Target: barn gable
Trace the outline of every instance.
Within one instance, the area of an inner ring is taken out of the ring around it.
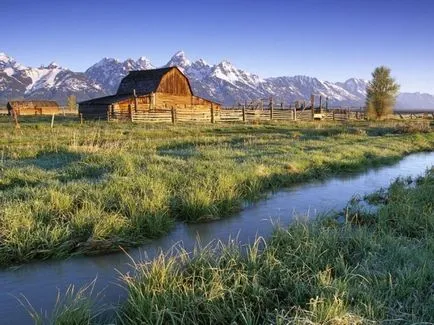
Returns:
[[[166,93],[176,95],[188,96],[192,96],[193,94],[188,78],[177,68],[173,68],[163,75],[163,76],[157,89],[157,92]]]

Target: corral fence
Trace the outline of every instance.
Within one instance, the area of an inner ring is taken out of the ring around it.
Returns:
[[[208,122],[212,123],[229,122],[245,122],[258,123],[268,121],[305,121],[320,120],[335,121],[366,120],[366,115],[363,107],[329,107],[328,97],[323,100],[322,96],[319,96],[319,102],[315,103],[315,96],[311,95],[310,104],[305,101],[296,101],[292,104],[286,105],[282,102],[277,104],[272,98],[255,100],[248,103],[238,104],[237,106],[217,109],[212,105],[209,108],[189,106],[167,108],[167,107],[148,109],[139,107],[135,109],[131,105],[127,110],[112,106],[107,112],[107,121],[156,122],[168,122],[172,123],[185,122]],[[395,113],[395,118],[403,119],[424,118],[430,118],[434,119],[434,113],[424,113],[406,112],[402,111]]]
[[[218,109],[212,106],[208,108],[204,107],[199,108],[186,106],[182,107],[145,109],[141,108],[137,110],[131,109],[126,110],[108,109],[106,116],[100,114],[94,117],[90,115],[84,117],[76,111],[70,111],[66,109],[62,109],[58,114],[49,114],[52,118],[52,124],[54,121],[54,115],[67,116],[78,116],[81,124],[86,119],[114,121],[122,121],[138,123],[177,123],[192,122],[213,123],[236,122],[259,123],[269,121],[310,121],[314,120],[337,121],[365,120],[366,116],[363,108],[328,108],[318,107],[314,108],[301,106],[301,107],[294,106],[274,105],[242,105]],[[434,119],[434,111],[417,112],[407,111],[397,111],[393,114],[395,119],[403,120],[424,119]],[[7,109],[0,110],[0,115],[7,115]]]
[[[167,122],[171,123],[194,122],[208,122],[212,123],[229,122],[247,122],[258,123],[266,121],[300,121],[323,120],[337,121],[352,120],[361,120],[365,119],[365,114],[361,111],[351,111],[347,109],[336,109],[322,110],[307,108],[308,109],[285,108],[274,108],[258,109],[242,107],[243,108],[225,108],[217,110],[212,107],[208,108],[203,108],[183,107],[181,108],[161,108],[149,110],[133,110],[125,111],[109,110],[107,113],[107,121],[114,121],[149,122]]]
[[[180,108],[159,108],[148,110],[136,110],[124,111],[108,110],[106,120],[111,121],[128,121],[136,123],[148,122],[153,123],[163,122],[170,123],[197,122],[219,123],[224,122],[242,122],[259,123],[267,121],[310,121],[314,120],[337,121],[366,120],[366,115],[364,111],[359,109],[355,110],[338,108],[322,109],[314,109],[308,108],[304,109],[288,108],[272,108],[258,109],[242,107],[243,108],[224,108],[217,110],[212,107],[208,108],[196,108],[187,106]],[[414,113],[409,113],[395,112],[394,118],[403,120],[420,119],[434,119],[434,112]]]

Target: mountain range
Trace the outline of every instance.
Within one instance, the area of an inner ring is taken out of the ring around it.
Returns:
[[[356,78],[352,78],[342,82],[334,82],[324,81],[314,77],[302,76],[287,76],[267,78],[262,78],[257,75],[239,69],[226,60],[212,66],[202,59],[193,62],[188,59],[183,51],[179,51],[163,66],[177,66],[188,76],[193,90],[197,95],[215,100],[227,106],[254,100],[273,97],[276,102],[292,103],[296,100],[308,100],[312,94],[328,97],[331,106],[351,106],[356,107],[364,105],[367,80]],[[83,72],[75,72],[54,63],[36,68],[23,65],[4,53],[0,53],[0,104],[12,99],[49,99],[65,103],[68,95],[76,95],[79,101],[116,93],[120,80],[132,70],[139,70],[156,68],[145,56],[136,60],[130,59],[123,61],[111,58],[104,58]],[[430,94],[418,93],[403,93],[398,94],[396,108],[405,109],[434,109],[434,96]]]

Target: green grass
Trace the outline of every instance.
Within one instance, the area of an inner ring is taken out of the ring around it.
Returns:
[[[411,152],[430,150],[434,147],[434,134],[427,123],[409,124],[393,122],[341,124],[335,123],[291,123],[203,125],[198,124],[162,125],[92,122],[81,125],[75,120],[68,118],[56,120],[54,129],[50,129],[50,119],[22,118],[20,130],[14,130],[6,117],[0,117],[0,266],[23,263],[35,259],[61,258],[76,254],[89,254],[102,253],[140,244],[145,240],[167,234],[176,221],[201,222],[230,216],[240,208],[244,200],[257,200],[267,192],[299,182],[365,169],[369,167],[393,162]]]
[[[44,313],[36,311],[29,301],[24,297],[20,297],[19,300],[21,304],[27,311],[33,319],[35,325],[42,325],[46,324],[57,325],[88,325],[95,324],[96,321],[100,322],[102,318],[101,314],[104,314],[104,308],[95,304],[99,298],[98,294],[94,294],[94,290],[95,280],[90,284],[78,289],[77,289],[72,285],[67,288],[65,293],[62,294],[58,292],[57,298],[51,314]]]
[[[123,277],[123,282],[128,292],[128,299],[119,307],[115,318],[107,320],[98,316],[98,311],[87,313],[83,324],[115,324],[122,325],[145,324],[355,324],[433,324],[434,318],[434,168],[412,186],[400,179],[380,195],[388,199],[378,204],[376,212],[367,212],[355,201],[351,202],[344,222],[339,222],[338,216],[326,216],[315,221],[294,223],[287,228],[277,228],[269,240],[258,238],[254,244],[242,247],[235,242],[210,244],[189,254],[181,249],[176,256],[161,254],[148,263],[135,264],[135,274],[128,274]],[[69,312],[76,303],[74,299],[63,309]],[[88,299],[83,312],[87,312],[92,299]],[[71,319],[67,324],[78,324]],[[79,294],[76,301],[83,302]]]

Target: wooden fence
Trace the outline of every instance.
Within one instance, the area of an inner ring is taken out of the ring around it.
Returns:
[[[308,121],[316,119],[321,120],[333,120],[337,121],[352,120],[362,120],[366,117],[363,112],[355,112],[347,110],[316,110],[308,109],[298,110],[294,108],[290,109],[280,108],[256,109],[243,107],[240,109],[223,109],[217,110],[212,107],[208,108],[204,108],[184,107],[185,108],[163,108],[147,110],[142,109],[137,111],[133,109],[123,110],[110,109],[107,113],[107,120],[112,121],[151,122],[168,122],[172,123],[193,122],[206,122],[210,123],[231,122],[250,122],[277,121]]]
[[[314,109],[314,113],[310,108],[305,109],[285,108],[245,108],[247,107],[216,110],[212,108],[201,108],[185,107],[181,108],[142,109],[137,111],[131,110],[111,110],[107,112],[106,117],[103,117],[99,114],[93,118],[90,116],[85,117],[96,120],[123,121],[138,123],[175,123],[192,122],[213,123],[236,122],[258,123],[269,121],[310,121],[315,120],[336,121],[365,120],[365,113],[362,111],[352,111],[348,109],[334,109],[322,110]],[[394,112],[394,118],[399,120],[434,119],[434,112]],[[71,112],[67,110],[63,110],[56,115],[71,116],[77,116],[78,112]],[[0,110],[0,115],[7,115],[7,110]],[[83,117],[78,115],[82,124],[83,122]]]
[[[319,110],[305,109],[303,110],[279,108],[267,109],[253,109],[249,108],[233,109],[224,109],[216,110],[212,108],[201,108],[185,107],[183,108],[174,108],[170,109],[166,108],[134,111],[135,110],[121,111],[112,110],[107,113],[107,119],[110,121],[152,122],[152,123],[159,122],[179,123],[186,122],[206,122],[210,123],[233,122],[251,122],[256,123],[267,121],[305,121],[318,120],[335,121],[364,120],[366,117],[364,111],[353,111],[346,109],[339,109]],[[418,119],[423,118],[430,119],[434,119],[434,113],[414,113],[406,114],[397,112],[393,116],[398,119]]]

